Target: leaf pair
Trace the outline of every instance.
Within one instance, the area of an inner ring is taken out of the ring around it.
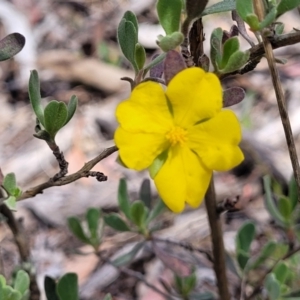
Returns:
[[[123,212],[127,220],[131,222],[137,227],[139,232],[145,235],[149,235],[147,234],[152,230],[148,228],[150,222],[154,220],[158,215],[162,213],[165,208],[164,203],[160,200],[151,210],[151,197],[150,180],[145,180],[142,184],[140,191],[140,200],[130,203],[127,190],[127,185],[125,179],[121,179],[119,184],[118,193],[118,201],[120,210]],[[129,222],[124,221],[118,214],[112,213],[104,216],[105,223],[116,230],[121,231],[131,231],[130,227]]]
[[[33,109],[40,124],[45,129],[38,128],[35,136],[38,138],[47,140],[54,141],[56,135],[58,131],[70,121],[74,114],[76,110],[78,101],[77,97],[73,95],[70,100],[67,107],[65,103],[54,100],[50,101],[44,109],[41,103],[40,84],[37,70],[33,70],[30,75],[29,84],[29,95],[31,104]]]
[[[122,51],[124,55],[134,68],[136,74],[143,68],[145,63],[146,57],[146,53],[144,47],[138,43],[138,24],[137,19],[134,13],[130,11],[126,11],[120,23],[119,24],[117,34],[118,38],[118,42]]]
[[[223,32],[222,28],[217,28],[212,32],[210,41],[211,47],[211,61],[215,69],[215,72],[219,74],[224,74],[233,72],[239,69],[246,64],[248,60],[250,55],[249,51],[240,51],[240,46],[238,38],[236,36],[227,39],[223,45]]]
[[[83,225],[77,217],[72,217],[68,218],[68,224],[69,228],[76,237],[83,242],[90,245],[97,251],[101,243],[104,225],[103,220],[101,216],[100,210],[95,208],[90,208],[87,212],[85,218],[86,224],[87,222],[88,232],[83,229]]]

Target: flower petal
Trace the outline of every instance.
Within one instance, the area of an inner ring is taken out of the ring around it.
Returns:
[[[226,171],[240,164],[244,158],[244,155],[238,145],[241,140],[241,130],[238,119],[232,111],[228,110],[225,110],[220,112],[217,116],[205,122],[196,125],[189,129],[189,136],[188,134],[190,148],[194,150],[199,156],[206,167],[211,170]]]
[[[127,167],[133,169],[140,171],[150,166],[156,157],[165,150],[167,146],[167,142],[165,136],[157,134],[149,133],[132,133],[125,130],[120,126],[116,131],[114,136],[115,142],[119,150],[119,154],[122,160]]]
[[[199,206],[208,187],[212,172],[206,169],[201,162],[197,155],[186,146],[176,146],[169,149],[168,158],[154,179],[158,192],[162,199],[173,212],[181,212],[185,206],[185,202],[195,208]]]
[[[199,68],[188,68],[178,73],[170,82],[167,88],[166,94],[172,105],[175,123],[185,128],[187,128],[192,125],[201,120],[211,118],[216,115],[216,113],[220,111],[222,107],[222,90],[220,82],[216,75],[212,73],[207,73]]]
[[[173,121],[168,106],[164,91],[161,85],[154,82],[149,81],[139,84],[132,92],[130,98],[118,105],[116,112],[117,118],[120,124],[124,129],[132,132],[165,133],[172,125]]]

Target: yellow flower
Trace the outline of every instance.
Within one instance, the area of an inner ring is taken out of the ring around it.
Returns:
[[[119,155],[126,166],[131,169],[140,170],[155,166],[161,162],[162,166],[154,175],[155,184],[162,199],[173,212],[182,212],[186,203],[195,208],[201,203],[209,184],[213,170],[220,171],[228,170],[241,163],[244,157],[238,145],[241,139],[241,131],[239,123],[234,113],[229,110],[222,110],[222,89],[219,79],[213,73],[207,73],[199,68],[189,68],[178,73],[170,82],[166,90],[159,84],[151,81],[139,84],[132,92],[130,98],[118,105],[116,112],[117,119],[120,124],[115,134],[115,142],[119,149]]]

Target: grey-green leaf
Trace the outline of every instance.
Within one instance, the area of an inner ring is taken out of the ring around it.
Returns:
[[[264,285],[268,293],[269,299],[272,300],[278,300],[280,296],[280,285],[275,276],[273,273],[269,273],[271,274],[268,274],[265,280]]]
[[[28,91],[29,92],[29,96],[32,107],[38,119],[43,126],[45,126],[44,117],[44,110],[41,103],[40,84],[40,83],[37,70],[32,70],[30,75]]]
[[[13,195],[16,187],[16,178],[14,173],[8,173],[4,178],[3,182],[3,186],[9,195]]]
[[[77,274],[73,273],[67,273],[60,279],[57,285],[56,289],[59,296],[60,300],[79,300],[78,283],[78,279]]]
[[[87,219],[88,226],[90,233],[90,241],[94,243],[92,244],[95,245],[100,242],[100,237],[98,237],[98,229],[100,216],[100,210],[95,208],[89,208],[86,215],[86,221]]]
[[[135,61],[139,70],[143,69],[146,59],[146,52],[143,46],[138,43],[137,43],[135,47]]]
[[[146,220],[146,224],[148,224],[162,213],[167,209],[167,208],[163,201],[159,198],[157,201],[157,202],[153,208],[150,212]]]
[[[73,95],[72,95],[67,107],[67,118],[64,125],[66,125],[72,118],[76,110],[78,104],[78,100],[77,96]]]
[[[239,16],[246,22],[247,22],[247,16],[251,14],[253,14],[254,9],[253,8],[253,0],[236,0],[236,10]]]
[[[203,16],[212,14],[216,13],[220,13],[234,10],[236,9],[236,5],[235,1],[222,1],[220,2],[219,2],[206,8],[201,15],[203,18]]]
[[[134,246],[132,250],[125,254],[119,257],[112,261],[112,264],[117,267],[120,267],[129,264],[134,258],[140,250],[144,247],[145,243],[145,241],[142,241]]]
[[[236,244],[237,250],[242,250],[247,253],[249,252],[251,244],[255,236],[255,226],[253,222],[245,222],[239,230],[236,237]]]
[[[65,125],[68,116],[68,112],[67,107],[64,102],[59,102],[55,100],[53,100],[49,102],[44,111],[45,124],[45,128],[53,140],[58,131]]]
[[[88,244],[90,243],[89,239],[84,232],[81,224],[77,217],[71,217],[69,218],[68,219],[68,226],[71,231],[77,238],[83,242]]]
[[[104,216],[104,220],[107,225],[118,231],[130,231],[130,229],[126,223],[120,218],[120,216],[114,213],[112,213]]]
[[[286,12],[291,10],[295,8],[300,5],[300,0],[281,0],[278,6],[277,7],[277,18]]]
[[[56,289],[56,281],[52,278],[48,276],[46,276],[44,280],[44,286],[47,299],[48,300],[60,300],[57,294]]]
[[[228,73],[233,72],[239,69],[246,64],[250,56],[250,52],[248,51],[243,52],[241,51],[237,51],[231,55],[225,67],[221,70],[219,71],[222,73]]]
[[[30,281],[28,273],[23,270],[19,270],[17,273],[17,274],[14,285],[14,289],[19,291],[21,294],[22,296],[29,288]]]
[[[126,180],[123,178],[119,180],[118,195],[118,202],[120,210],[122,211],[129,220],[131,220],[130,209],[130,203],[128,195],[127,188]]]
[[[145,206],[143,202],[141,201],[135,201],[131,206],[131,212],[130,210],[132,220],[136,226],[137,225],[139,227],[143,227],[144,224],[147,216],[147,211]]]
[[[150,180],[148,179],[144,179],[141,185],[139,193],[140,197],[140,198],[147,208],[148,207],[150,210],[151,206],[151,199],[152,201],[151,191]]]
[[[171,35],[173,33],[177,31],[179,31],[181,12],[182,6],[182,0],[158,0],[156,8],[157,8],[157,11],[160,23],[165,31],[167,35]]]
[[[12,33],[0,40],[0,61],[3,61],[11,58],[22,50],[25,44],[25,37],[19,33]]]
[[[126,21],[131,21],[134,26],[136,33],[136,41],[138,38],[138,22],[135,14],[131,11],[126,11],[123,17]]]
[[[135,46],[137,43],[137,35],[135,27],[133,23],[123,18],[119,24],[118,29],[118,41],[123,54],[128,60],[132,65],[136,73],[137,71],[138,73],[138,68],[136,63],[135,60]]]

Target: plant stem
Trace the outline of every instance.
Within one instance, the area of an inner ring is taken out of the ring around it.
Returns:
[[[223,240],[223,236],[221,224],[220,216],[217,212],[217,207],[215,190],[214,186],[213,175],[211,181],[205,196],[205,201],[209,222],[211,233],[212,246],[213,250],[214,262],[214,269],[217,280],[217,282],[220,298],[223,300],[230,300],[230,295],[228,286],[228,282],[226,273],[225,254],[225,250]]]
[[[266,57],[268,62],[269,69],[271,74],[273,84],[276,95],[277,102],[282,123],[284,130],[285,135],[289,153],[294,175],[296,181],[298,193],[298,201],[300,194],[300,169],[294,140],[285,101],[284,92],[280,80],[278,70],[276,64],[272,46],[270,41],[263,31],[261,34]],[[264,19],[264,8],[263,4],[261,0],[254,0],[254,7],[257,15],[260,21]]]

